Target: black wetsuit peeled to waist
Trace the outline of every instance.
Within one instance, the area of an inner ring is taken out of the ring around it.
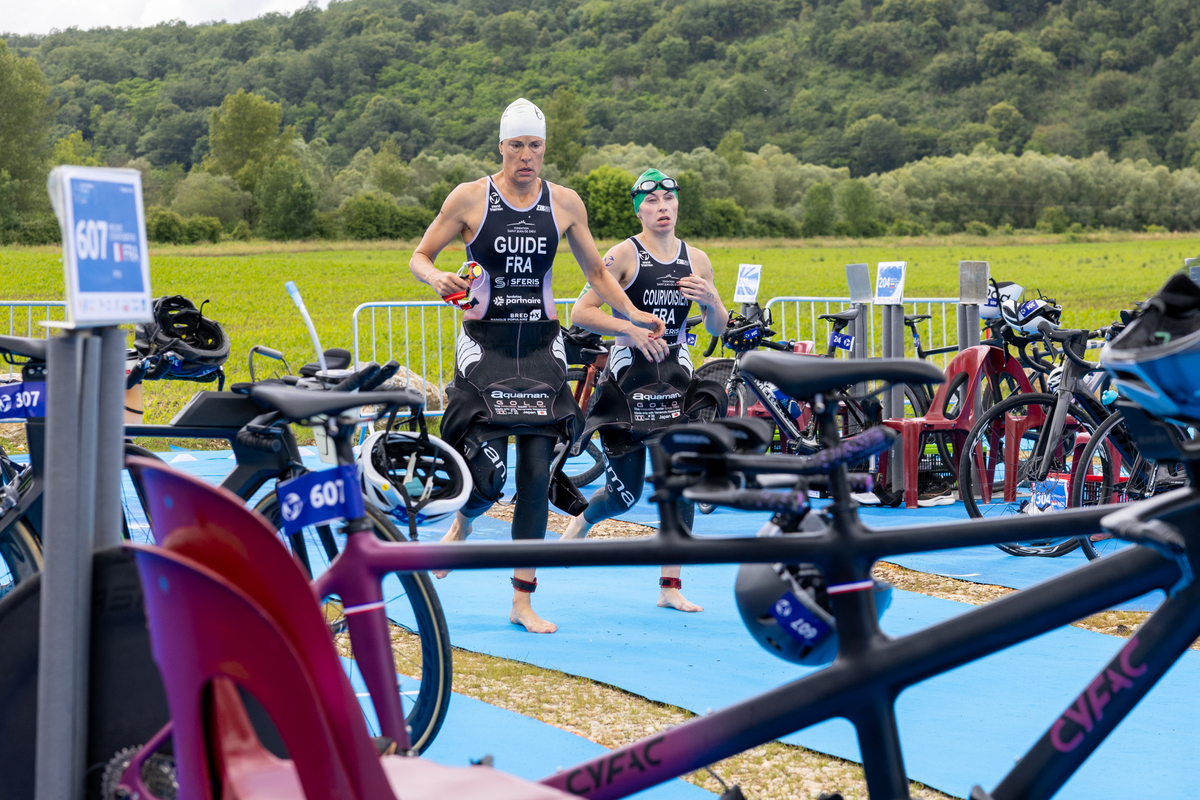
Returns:
[[[518,463],[518,500],[513,523],[513,538],[542,538],[545,534],[552,455],[557,442],[571,443],[582,427],[582,415],[566,383],[566,356],[552,296],[552,267],[560,236],[551,205],[550,185],[544,181],[536,202],[524,210],[510,206],[489,179],[485,215],[477,233],[467,247],[468,258],[479,263],[484,272],[472,285],[473,306],[465,313],[462,332],[456,344],[455,379],[447,389],[448,403],[441,430],[444,439],[465,454],[476,486],[461,513],[472,518],[480,515],[500,497],[506,476],[507,437],[517,435]]]
[[[606,462],[606,486],[592,496],[583,517],[590,524],[627,512],[640,497],[645,475],[645,441],[655,433],[671,425],[696,419],[702,409],[715,407],[722,416],[728,404],[724,388],[713,381],[695,379],[686,337],[686,322],[693,303],[678,290],[678,280],[693,273],[686,244],[681,241],[676,260],[666,263],[656,260],[635,236],[631,238],[639,259],[636,273],[623,288],[636,309],[658,315],[665,323],[664,339],[671,344],[665,360],[657,363],[646,358],[627,337],[618,336],[589,407],[580,446],[584,446],[592,433],[599,432]],[[684,508],[686,523],[690,526],[691,503]]]

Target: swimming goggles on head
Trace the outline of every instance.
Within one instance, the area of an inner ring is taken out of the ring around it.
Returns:
[[[657,190],[664,190],[674,192],[678,191],[679,186],[676,180],[669,178],[664,178],[658,181],[650,179],[638,183],[631,192],[631,196],[653,192]]]
[[[468,310],[478,304],[478,300],[472,297],[470,288],[457,291],[443,297],[444,301],[462,310]],[[457,273],[458,277],[465,279],[472,283],[483,276],[482,266],[478,262],[470,261],[462,264]]]

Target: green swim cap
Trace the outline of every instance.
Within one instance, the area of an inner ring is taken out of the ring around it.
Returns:
[[[633,200],[635,215],[637,214],[643,201],[648,192],[639,191],[637,187],[645,181],[650,180],[657,182],[670,178],[656,168],[650,168],[637,178],[631,190],[631,195]],[[672,194],[678,199],[678,195],[677,191],[672,190]]]

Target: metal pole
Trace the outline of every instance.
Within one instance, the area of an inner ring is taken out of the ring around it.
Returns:
[[[71,331],[62,337],[51,339],[48,346],[46,464],[46,494],[44,506],[44,549],[39,630],[38,713],[36,752],[36,800],[65,800],[82,796],[85,762],[87,691],[86,658],[79,658],[88,648],[91,577],[91,529],[82,524],[92,511],[79,496],[82,467],[85,460],[80,401],[84,383],[95,376],[81,374],[80,361],[86,348],[87,332]]]
[[[123,467],[124,387],[123,380],[127,333],[118,327],[108,327],[98,330],[102,339],[100,362],[101,377],[99,386],[97,452],[95,476],[96,482],[96,525],[95,548],[119,546],[122,538],[121,472]]]
[[[891,358],[904,358],[904,321],[905,307],[901,304],[892,306],[892,313],[890,318]],[[889,471],[892,492],[903,490],[904,482],[903,445],[900,439],[891,448],[890,463],[892,467]],[[894,417],[904,418],[905,412],[903,388],[898,386],[890,390]]]

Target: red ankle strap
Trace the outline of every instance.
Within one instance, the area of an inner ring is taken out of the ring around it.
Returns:
[[[537,589],[537,581],[536,577],[533,581],[526,581],[512,576],[511,582],[514,589],[519,592],[532,593]]]
[[[681,589],[682,582],[680,578],[676,578],[660,577],[659,582],[660,587],[665,588]]]

